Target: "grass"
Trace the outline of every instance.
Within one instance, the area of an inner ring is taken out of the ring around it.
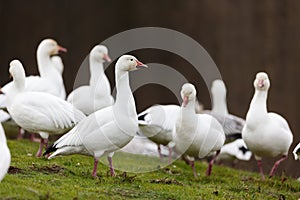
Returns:
[[[117,177],[109,177],[109,169],[106,164],[106,159],[104,158],[103,163],[98,165],[98,178],[92,178],[91,174],[93,166],[93,159],[89,157],[77,155],[56,158],[51,160],[34,157],[39,144],[24,140],[8,140],[8,145],[11,151],[12,157],[10,174],[7,174],[0,184],[0,199],[283,199],[298,199],[300,196],[300,182],[288,177],[283,176],[261,181],[258,173],[254,173],[232,169],[228,167],[220,166],[214,166],[212,175],[209,177],[205,177],[205,171],[207,166],[207,162],[196,162],[196,170],[201,173],[196,180],[193,176],[191,168],[182,161],[178,160],[171,165],[164,168],[159,168],[159,162],[157,158],[142,156],[135,156],[124,153],[116,153],[113,160],[116,167],[130,171],[141,171],[148,170],[152,172],[144,173],[134,173],[117,170]]]

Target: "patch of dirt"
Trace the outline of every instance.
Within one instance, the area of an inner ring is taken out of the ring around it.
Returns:
[[[166,184],[171,185],[171,184],[175,185],[179,185],[182,186],[184,185],[180,182],[174,179],[162,178],[164,179],[154,179],[149,182],[151,183],[162,184]]]
[[[31,167],[30,168],[35,171],[46,173],[59,173],[63,172],[64,168],[58,165],[53,164],[52,166],[46,166],[38,167],[34,165]]]
[[[22,169],[12,166],[10,166],[8,172],[10,174],[17,174],[22,172]]]

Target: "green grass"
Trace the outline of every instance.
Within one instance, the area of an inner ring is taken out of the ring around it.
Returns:
[[[39,144],[23,140],[19,141],[13,140],[9,140],[8,145],[11,151],[12,159],[13,173],[7,175],[0,184],[0,199],[298,199],[300,196],[300,183],[289,177],[274,177],[261,182],[259,174],[236,170],[222,166],[214,166],[212,176],[206,177],[205,172],[208,163],[202,162],[196,162],[196,168],[200,175],[197,179],[194,179],[191,168],[182,161],[176,161],[171,165],[159,170],[159,163],[158,159],[144,156],[135,156],[123,153],[116,153],[113,159],[114,163],[117,168],[126,169],[133,171],[149,170],[152,172],[144,173],[134,173],[117,170],[117,177],[109,177],[109,169],[105,164],[99,163],[98,170],[98,179],[92,178],[91,174],[93,166],[93,159],[89,157],[77,155],[72,156],[60,157],[50,160],[34,157]],[[106,163],[105,157],[103,162]]]

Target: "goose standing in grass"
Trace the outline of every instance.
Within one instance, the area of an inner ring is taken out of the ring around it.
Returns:
[[[0,159],[0,183],[5,176],[6,175],[10,165],[11,160],[11,156],[8,146],[7,148],[7,143],[5,133],[1,123],[0,124],[0,150],[1,154]]]
[[[241,139],[237,139],[232,142],[226,144],[222,147],[219,155],[216,160],[220,165],[223,161],[231,161],[234,166],[238,160],[240,160],[247,161],[251,159],[252,153],[247,147],[243,140],[243,139],[239,138]]]
[[[275,113],[267,112],[267,100],[268,90],[270,86],[270,82],[267,74],[263,72],[257,73],[254,83],[255,92],[250,105],[246,118],[246,124],[243,129],[242,136],[245,142],[248,147],[253,153],[255,155],[262,179],[265,179],[264,175],[261,161],[263,157],[273,157],[281,155],[282,157],[277,161],[276,161],[271,170],[269,176],[272,177],[280,163],[286,159],[287,159],[288,152],[291,144],[293,140],[293,135],[286,120],[281,116]]]
[[[129,72],[146,66],[135,58],[134,56],[128,55],[122,55],[116,63],[115,69],[116,91],[117,89],[116,100],[113,105],[97,111],[90,115],[82,121],[71,130],[51,145],[43,155],[53,152],[49,157],[50,159],[58,155],[80,154],[92,156],[94,157],[94,167],[92,175],[96,178],[98,162],[103,155],[108,154],[108,159],[110,168],[110,172],[112,176],[115,174],[112,162],[112,157],[114,152],[122,148],[132,140],[138,130],[138,121],[134,98],[129,83]]]
[[[36,155],[37,157],[41,156],[42,150],[44,145],[47,145],[49,134],[60,134],[65,132],[86,117],[82,112],[76,109],[69,103],[53,95],[43,92],[30,92],[25,90],[25,72],[21,62],[17,60],[11,61],[9,71],[13,79],[11,89],[6,93],[7,97],[7,108],[13,120],[22,128],[30,132],[43,132],[40,133],[42,137],[39,150]]]
[[[158,151],[160,159],[162,160],[161,148],[160,145],[167,146],[169,151],[169,163],[173,162],[172,161],[172,149],[175,145],[173,141],[173,133],[176,127],[176,122],[178,117],[180,113],[180,107],[176,105],[156,105],[149,108],[142,112],[138,115],[139,131],[143,135],[147,137],[152,141],[157,144]]]
[[[61,60],[59,61],[57,60],[61,58],[53,58],[60,52],[66,52],[67,49],[57,44],[56,40],[50,39],[44,39],[39,45],[37,49],[37,55],[36,53],[39,75],[40,76],[30,76],[26,77],[25,82],[25,91],[46,92],[65,99],[65,95],[63,94],[62,87],[63,81],[62,74],[63,66]],[[12,82],[10,82],[1,88],[1,90],[4,94],[0,95],[0,108],[6,108],[6,98],[7,98],[5,94],[9,92],[10,88],[11,88]],[[25,131],[20,129],[19,132],[18,138],[22,138]],[[34,140],[34,138],[31,139]]]
[[[195,110],[196,92],[194,85],[187,83],[182,86],[181,92],[181,96],[183,100],[181,108],[181,112],[176,124],[176,131],[174,135],[175,149],[176,152],[184,156],[189,160],[195,176],[196,178],[196,172],[194,166],[194,157],[203,158],[217,151],[217,152],[213,159],[209,163],[206,173],[209,176],[211,172],[213,164],[221,149],[225,141],[225,135],[221,124],[213,117],[207,114],[196,114]]]
[[[295,160],[299,160],[300,158],[300,143],[294,148],[293,152],[294,158]]]
[[[78,109],[87,115],[89,115],[94,112],[101,109],[112,105],[114,101],[111,95],[111,90],[109,81],[106,76],[104,72],[103,64],[105,61],[110,62],[111,60],[108,54],[108,50],[105,46],[101,45],[97,45],[91,50],[89,58],[90,72],[91,75],[89,85],[79,87],[69,94],[67,101],[74,105]]]
[[[245,124],[245,120],[241,118],[231,114],[228,111],[226,98],[226,94],[227,92],[225,84],[222,80],[217,79],[213,81],[211,89],[212,99],[212,110],[204,110],[202,113],[210,114],[211,115],[219,121],[223,127],[227,140],[238,139],[236,138],[241,138],[241,133],[243,128]]]

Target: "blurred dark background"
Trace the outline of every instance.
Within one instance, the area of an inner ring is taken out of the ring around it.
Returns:
[[[117,1],[91,0],[84,1],[78,0],[42,0],[33,0],[23,1],[11,0],[9,1],[0,1],[0,84],[2,85],[9,81],[8,70],[8,64],[12,59],[17,58],[23,62],[27,74],[38,74],[36,63],[36,48],[41,40],[48,37],[56,39],[60,44],[68,49],[68,53],[62,55],[65,67],[64,76],[66,87],[69,93],[72,89],[77,70],[94,45],[119,32],[134,28],[152,26],[173,29],[181,32],[193,38],[207,50],[219,69],[228,89],[227,99],[230,112],[240,116],[245,117],[253,92],[252,83],[257,71],[267,71],[271,80],[271,89],[269,93],[268,108],[281,114],[288,120],[294,135],[294,142],[291,147],[290,152],[300,140],[300,125],[298,121],[300,117],[298,105],[300,101],[299,69],[300,55],[300,1],[292,1],[254,0],[250,1],[212,0],[199,1],[195,0],[181,1],[177,0],[155,1],[146,0],[142,1],[136,0]],[[164,51],[149,49],[132,52],[144,62],[156,62],[183,69],[185,75],[198,88],[198,97],[204,104],[206,108],[210,108],[210,99],[208,89],[201,78],[193,74],[189,65],[184,59]],[[135,92],[138,112],[155,103],[178,103],[173,94],[164,87],[156,85],[146,85]],[[278,174],[283,171],[287,174],[296,177],[300,175],[300,163],[293,160],[291,153],[289,159],[279,167]],[[257,171],[255,161],[240,163],[238,167]],[[110,80],[114,83],[113,64],[106,70]],[[265,172],[270,169],[274,159],[266,159]]]

